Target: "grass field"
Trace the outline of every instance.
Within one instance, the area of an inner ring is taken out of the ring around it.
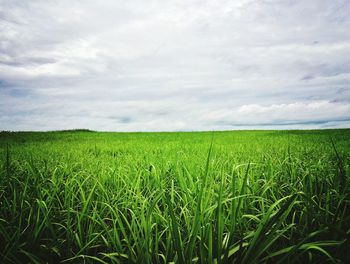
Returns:
[[[109,133],[82,131],[35,133],[24,132],[12,133],[0,132],[1,169],[0,180],[0,263],[251,263],[350,263],[350,129],[339,130],[307,131],[244,131],[222,132],[158,133]]]

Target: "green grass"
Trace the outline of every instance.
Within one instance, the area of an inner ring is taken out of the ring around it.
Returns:
[[[81,131],[0,133],[0,263],[243,263],[349,263],[350,213],[350,129],[339,130],[307,131],[249,131],[170,133],[108,133]]]

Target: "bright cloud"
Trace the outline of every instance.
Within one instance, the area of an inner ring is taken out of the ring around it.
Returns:
[[[0,0],[0,130],[47,130],[77,128],[117,131],[198,130],[256,128],[303,128],[350,127],[350,44],[350,2],[345,0],[281,1],[202,1],[194,0],[162,1],[46,1],[42,0],[26,1]]]

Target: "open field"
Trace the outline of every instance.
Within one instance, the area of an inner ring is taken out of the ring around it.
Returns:
[[[81,131],[34,133],[0,133],[1,168],[0,181],[0,263],[169,263],[350,263],[350,129],[338,130],[308,131],[255,131],[164,133],[108,133]]]

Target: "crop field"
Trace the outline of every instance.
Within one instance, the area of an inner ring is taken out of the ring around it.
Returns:
[[[281,131],[250,131],[151,133],[116,133],[81,131],[0,133],[0,263],[247,263],[350,263],[350,129],[333,130]]]

